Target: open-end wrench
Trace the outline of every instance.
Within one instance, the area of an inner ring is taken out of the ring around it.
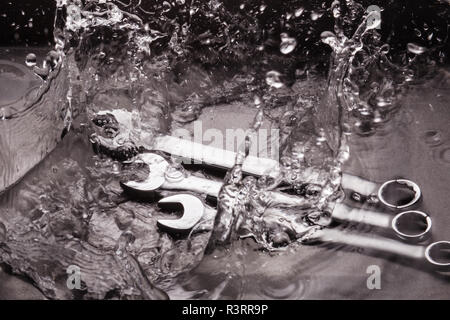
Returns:
[[[168,135],[155,136],[151,135],[147,136],[144,131],[142,134],[142,140],[147,142],[145,145],[145,149],[153,151],[160,151],[183,160],[187,159],[189,163],[210,165],[211,166],[225,169],[229,169],[233,167],[235,162],[236,156],[235,152],[215,147]],[[132,121],[132,117],[131,113],[121,110],[106,110],[96,113],[100,117],[106,117],[110,116],[114,117],[113,122],[120,127],[119,134],[112,138],[107,139],[97,134],[95,140],[100,141],[97,143],[106,145],[111,144],[117,148],[122,145],[121,141],[130,139],[131,132],[130,129]],[[245,174],[260,176],[265,175],[271,175],[279,173],[280,166],[277,160],[249,155],[244,161],[242,169]],[[111,142],[106,142],[111,139]]]
[[[121,185],[126,191],[152,192],[160,188],[168,190],[186,190],[215,197],[218,197],[220,190],[223,186],[222,182],[211,180],[190,175],[186,177],[184,173],[173,167],[169,163],[165,158],[157,154],[148,152],[137,156],[137,161],[141,161],[149,166],[150,171],[148,177],[143,182],[132,181],[122,182]],[[273,205],[285,207],[307,207],[313,204],[307,199],[273,191],[268,191],[265,193],[267,201]]]
[[[411,259],[423,261],[434,267],[447,271],[450,269],[450,264],[447,257],[450,249],[450,241],[440,241],[434,242],[426,246],[407,244],[391,239],[374,236],[369,236],[356,233],[333,229],[321,228],[313,228],[301,238],[302,243],[309,244],[316,242],[337,243],[360,247],[403,256]],[[174,229],[177,231],[184,231],[188,230],[197,224],[201,220],[201,215],[206,210],[214,216],[213,210],[206,207],[201,200],[195,196],[188,194],[179,194],[174,196],[163,198],[159,203],[177,203],[182,205],[184,209],[184,214],[180,219],[166,220],[159,220],[158,223],[162,224],[166,227]]]
[[[164,152],[176,157],[187,159],[192,159],[196,163],[204,164],[225,169],[229,169],[233,167],[235,163],[236,156],[235,152],[183,139],[171,136],[161,136],[156,138],[152,149]],[[242,172],[257,176],[270,175],[280,172],[280,166],[278,161],[268,158],[257,157],[249,155],[245,160],[242,167]]]
[[[205,207],[200,199],[194,196],[187,194],[178,194],[168,197],[164,198],[159,201],[159,205],[164,205],[177,203],[182,205],[184,213],[181,218],[177,219],[160,219],[157,221],[159,225],[169,229],[177,232],[181,232],[192,229],[202,218],[204,215]]]
[[[223,186],[222,182],[211,180],[190,175],[186,177],[184,173],[173,167],[169,163],[164,157],[154,153],[144,153],[137,156],[137,161],[141,161],[149,166],[149,174],[145,180],[140,182],[134,181],[121,182],[121,184],[124,190],[134,192],[153,192],[158,189],[175,190],[186,190],[201,194],[205,194],[214,197],[218,197],[220,190]],[[390,215],[364,209],[358,209],[350,208],[343,204],[337,203],[330,217],[338,220],[349,221],[355,223],[361,223],[383,228],[391,228],[401,239],[419,241],[424,239],[430,234],[431,228],[431,220],[428,215],[419,211],[411,211],[403,212],[393,217]],[[275,206],[288,207],[311,207],[313,204],[310,200],[300,197],[289,195],[280,192],[268,191],[265,193],[270,203]],[[423,223],[425,227],[423,231],[419,231],[415,233],[404,232],[402,228],[402,223],[406,220],[410,220],[405,222]]]

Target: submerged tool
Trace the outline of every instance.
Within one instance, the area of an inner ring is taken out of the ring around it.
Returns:
[[[229,170],[234,165],[236,157],[236,153],[232,151],[207,145],[200,143],[172,136],[166,135],[155,136],[151,135],[148,139],[142,138],[149,141],[147,148],[151,148],[152,151],[160,151],[187,162],[195,164],[202,164]],[[103,144],[109,146],[106,148],[123,148],[123,141],[129,140],[131,121],[131,114],[125,111],[119,110],[114,110],[108,111],[104,110],[97,113],[97,117],[93,120],[97,127],[107,128],[106,139],[96,134],[93,140],[94,144],[102,145]],[[265,175],[271,175],[279,172],[280,166],[277,160],[249,155],[244,161],[242,169],[245,174],[260,176]],[[125,154],[124,158],[128,158],[129,154]]]
[[[121,184],[124,189],[128,191],[153,192],[158,189],[175,190],[186,190],[215,197],[217,197],[223,184],[222,182],[207,179],[194,176],[185,176],[183,172],[171,166],[165,158],[155,153],[145,153],[138,155],[137,160],[149,165],[149,175],[145,180],[140,182],[134,181],[122,182]],[[423,240],[430,235],[432,223],[431,218],[425,213],[413,210],[402,212],[393,217],[389,214],[381,213],[365,209],[353,209],[343,204],[337,204],[334,209],[331,217],[339,220],[366,224],[382,228],[392,229],[401,239],[409,241],[419,241]],[[313,204],[307,199],[278,192],[269,191],[267,193],[270,198],[272,203],[280,206],[299,207],[311,206]]]
[[[235,163],[236,156],[235,152],[224,149],[206,145],[199,143],[171,136],[160,136],[155,138],[154,149],[155,150],[161,151],[180,158],[191,159],[196,163],[204,164],[225,169],[229,169],[233,167]],[[244,173],[258,176],[269,175],[279,172],[280,168],[279,162],[273,159],[258,157],[248,155],[243,163],[242,170]]]
[[[400,255],[408,258],[427,262],[431,266],[446,271],[450,270],[449,254],[450,248],[450,241],[440,241],[434,242],[426,246],[407,244],[391,239],[364,235],[331,229],[316,229],[306,236],[302,241],[305,244],[317,242],[330,243],[337,243],[364,248],[370,249],[378,251]]]
[[[357,176],[343,173],[341,184],[343,189],[350,189],[362,196],[366,198],[374,197],[378,199],[385,207],[393,209],[403,209],[417,204],[422,195],[420,188],[415,182],[407,179],[394,179],[386,181],[380,185]]]
[[[431,234],[432,221],[429,215],[421,211],[415,210],[404,211],[392,216],[388,214],[365,209],[360,209],[352,208],[342,203],[338,203],[331,214],[331,218],[338,220],[369,225],[393,231],[399,238],[411,242],[419,242],[428,238]]]
[[[144,181],[140,182],[135,181],[121,182],[121,187],[128,191],[153,192],[160,188],[168,190],[186,190],[215,197],[218,196],[223,183],[221,182],[194,176],[185,176],[183,172],[171,166],[165,158],[157,154],[148,152],[137,156],[137,161],[140,161],[148,165],[150,171],[148,176]],[[273,191],[266,191],[268,201],[274,205],[292,207],[297,207],[312,206],[311,200]]]
[[[350,188],[359,193],[368,196],[372,195],[378,198],[380,202],[389,208],[402,209],[413,205],[417,203],[421,197],[421,192],[419,187],[415,182],[405,179],[395,179],[384,182],[381,186],[378,184],[350,174],[342,173],[342,188]],[[235,165],[236,154],[235,152],[216,147],[210,146],[171,136],[162,136],[155,138],[154,149],[183,159],[190,159],[196,162],[224,169],[230,169]],[[256,157],[250,155],[244,160],[242,168],[243,173],[258,176],[268,175],[269,176],[276,176],[282,171],[279,162],[273,159],[268,158]],[[413,194],[412,199],[404,200],[400,203],[393,203],[391,199],[387,199],[385,194],[390,188],[395,189],[395,185],[403,185],[406,189],[410,189]],[[212,191],[210,195],[215,196],[216,191]],[[216,186],[217,190],[221,188]]]
[[[192,229],[202,218],[205,210],[202,201],[198,198],[188,194],[179,194],[164,198],[159,201],[159,205],[172,204],[177,203],[182,205],[184,212],[182,217],[178,219],[160,219],[157,221],[159,225],[171,229],[171,230],[181,232]]]
[[[331,218],[338,220],[364,224],[393,231],[400,239],[410,242],[419,242],[424,240],[431,235],[432,220],[428,214],[417,210],[413,210],[403,211],[394,215],[379,212],[364,208],[354,208],[342,203],[337,203],[334,208],[331,214]],[[377,184],[352,175],[344,175],[342,181],[342,185],[344,189],[350,189],[358,186],[360,192],[368,197],[375,195],[383,205],[389,208],[403,209],[416,204],[421,197],[421,191],[419,186],[412,181],[404,179],[397,179],[386,181],[379,188]],[[411,192],[407,198],[400,199],[401,205],[396,204],[393,199],[387,200],[384,195],[387,188],[392,188],[395,194],[395,184],[408,188]]]
[[[373,236],[369,236],[340,230],[323,228],[314,228],[301,238],[302,243],[309,244],[316,242],[338,243],[370,249],[404,256],[409,258],[428,262],[432,266],[444,270],[450,269],[450,262],[448,262],[448,255],[450,248],[450,241],[440,241],[434,242],[426,246],[407,244],[392,239]],[[159,220],[158,223],[178,231],[185,231],[190,229],[198,223],[202,217],[198,214],[205,211],[206,207],[198,197],[190,194],[180,194],[171,197],[163,198],[159,203],[178,203],[182,205],[184,209],[184,214],[180,219],[166,220]]]
[[[177,219],[159,219],[157,222],[160,227],[178,233],[183,233],[191,230],[196,226],[200,229],[204,229],[208,230],[213,227],[214,221],[217,211],[215,209],[205,205],[199,198],[191,194],[177,194],[177,195],[166,197],[160,200],[158,204],[162,206],[177,204],[183,206],[183,215]],[[205,223],[204,228],[200,228],[199,224]]]

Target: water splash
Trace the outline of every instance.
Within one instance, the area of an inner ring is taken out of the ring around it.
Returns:
[[[47,55],[40,66],[29,54],[25,62],[48,84],[60,64],[63,74],[48,88],[56,90],[46,96],[52,101],[64,101],[64,107],[58,105],[58,122],[73,130],[77,128],[72,122],[83,117],[85,125],[101,111],[110,111],[115,116],[121,113],[129,118],[125,127],[120,116],[116,124],[108,121],[92,128],[114,141],[108,147],[129,159],[143,147],[151,146],[153,137],[196,119],[204,107],[239,101],[251,104],[256,94],[256,116],[236,160],[236,165],[227,176],[219,204],[222,216],[230,220],[223,223],[223,236],[251,236],[267,250],[278,249],[298,240],[311,226],[330,223],[327,214],[341,195],[339,188],[342,167],[349,155],[347,137],[352,134],[365,135],[375,134],[399,107],[399,101],[408,81],[414,80],[413,59],[394,63],[388,58],[393,50],[382,43],[378,32],[369,28],[362,17],[363,8],[352,1],[334,1],[330,9],[318,7],[313,10],[290,6],[279,12],[268,5],[245,3],[235,10],[218,1],[188,2],[182,0],[174,2],[128,4],[117,1],[94,1],[84,4],[80,1],[58,1],[55,24],[55,50]],[[44,206],[39,206],[41,200],[20,207],[22,213],[33,211],[31,219],[39,222],[29,234],[38,245],[50,236],[62,237],[56,243],[64,247],[67,236],[82,243],[87,239],[102,248],[94,252],[75,249],[92,257],[110,250],[105,259],[117,283],[103,282],[96,276],[89,281],[105,283],[88,294],[103,298],[107,288],[121,288],[124,297],[149,296],[150,287],[139,288],[138,283],[147,283],[146,277],[162,287],[171,287],[171,279],[194,267],[202,257],[209,234],[193,234],[189,241],[175,240],[150,228],[159,213],[153,206],[110,199],[120,193],[113,186],[118,164],[98,157],[95,165],[81,166],[66,163],[57,174],[72,168],[71,175],[54,178],[53,184],[27,188],[28,199],[38,199],[42,193],[53,199]],[[281,146],[282,170],[278,177],[244,178],[240,169],[251,143],[251,136],[257,133],[263,118],[277,123],[283,135]],[[275,189],[296,194],[308,200],[308,208],[284,208],[271,212],[271,220],[263,216],[272,207],[266,191]],[[321,41],[333,49],[327,85],[317,80],[328,54],[317,54]],[[289,296],[303,291],[300,286],[268,289],[267,295]],[[312,23],[325,21],[330,15],[336,20],[333,31],[317,30]],[[408,45],[408,51],[425,59],[428,51]],[[448,159],[446,149],[441,149],[436,156],[444,162]],[[127,228],[132,228],[136,241],[127,241]],[[63,220],[53,221],[53,229],[43,227],[56,216]],[[274,19],[263,20],[268,12],[276,12]],[[73,223],[75,230],[68,233],[66,221]],[[74,209],[72,213],[62,210],[67,203]],[[316,55],[318,63],[303,62]],[[48,297],[55,297],[55,291],[45,290]],[[47,288],[46,283],[38,278],[37,285]],[[66,182],[76,180],[75,186],[68,186]],[[62,78],[70,80],[68,85],[63,83]],[[52,148],[46,148],[40,159]]]

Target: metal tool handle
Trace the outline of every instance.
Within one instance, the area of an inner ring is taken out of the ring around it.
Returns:
[[[389,215],[365,209],[352,208],[342,203],[336,204],[332,213],[332,218],[343,221],[347,221],[355,223],[360,223],[364,224],[378,227],[383,228],[391,228],[392,217]]]
[[[397,236],[406,241],[415,242],[419,242],[428,238],[431,234],[432,220],[426,213],[415,210],[405,211],[393,216],[386,214],[365,209],[353,208],[341,203],[336,204],[332,214],[332,218],[343,221],[347,221],[355,223],[360,223],[390,230],[394,232]],[[414,233],[407,229],[409,224],[423,224],[423,229]]]
[[[176,190],[187,190],[202,194],[206,194],[217,198],[223,183],[218,181],[210,180],[194,176],[190,176],[176,181],[166,180],[161,187],[165,189]],[[290,207],[311,207],[312,203],[310,200],[300,197],[285,194],[280,192],[272,191],[267,191],[266,194],[267,198],[266,200],[271,206]]]
[[[195,160],[193,163],[203,163],[209,165],[226,169],[230,169],[235,165],[236,153],[232,151],[205,145],[176,137],[167,136],[156,137],[154,146],[155,150],[162,151],[178,157]],[[249,156],[245,159],[243,166],[243,171],[248,174],[259,176],[275,173],[279,171],[279,165],[278,161],[272,159]]]
[[[343,174],[341,182],[342,187],[345,189],[349,189],[357,192],[363,195],[367,196],[372,194],[376,194],[380,186],[377,183],[369,181],[360,177],[349,174]]]
[[[329,229],[315,230],[308,240],[318,241],[326,243],[338,243],[370,249],[404,256],[409,258],[425,260],[425,248],[421,246],[407,244],[394,240],[390,239],[350,233],[344,231]]]
[[[211,180],[194,176],[190,176],[188,177],[184,177],[178,181],[174,181],[166,180],[161,187],[164,189],[173,190],[187,190],[198,193],[202,194],[206,194],[215,197],[217,197],[221,188],[223,184],[222,182]]]

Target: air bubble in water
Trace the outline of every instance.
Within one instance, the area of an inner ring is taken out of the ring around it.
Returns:
[[[36,64],[37,59],[35,54],[33,53],[29,53],[26,57],[25,62],[26,66],[32,68],[30,67],[34,67]]]
[[[266,73],[266,83],[270,86],[278,89],[283,87],[283,84],[280,79],[281,74],[278,72],[273,70]]]
[[[408,43],[407,46],[408,51],[414,54],[419,55],[423,53],[427,50],[426,48],[413,43]]]
[[[282,32],[281,37],[280,52],[284,54],[288,54],[292,52],[295,48],[297,46],[297,42],[295,38],[289,37],[288,34]]]

